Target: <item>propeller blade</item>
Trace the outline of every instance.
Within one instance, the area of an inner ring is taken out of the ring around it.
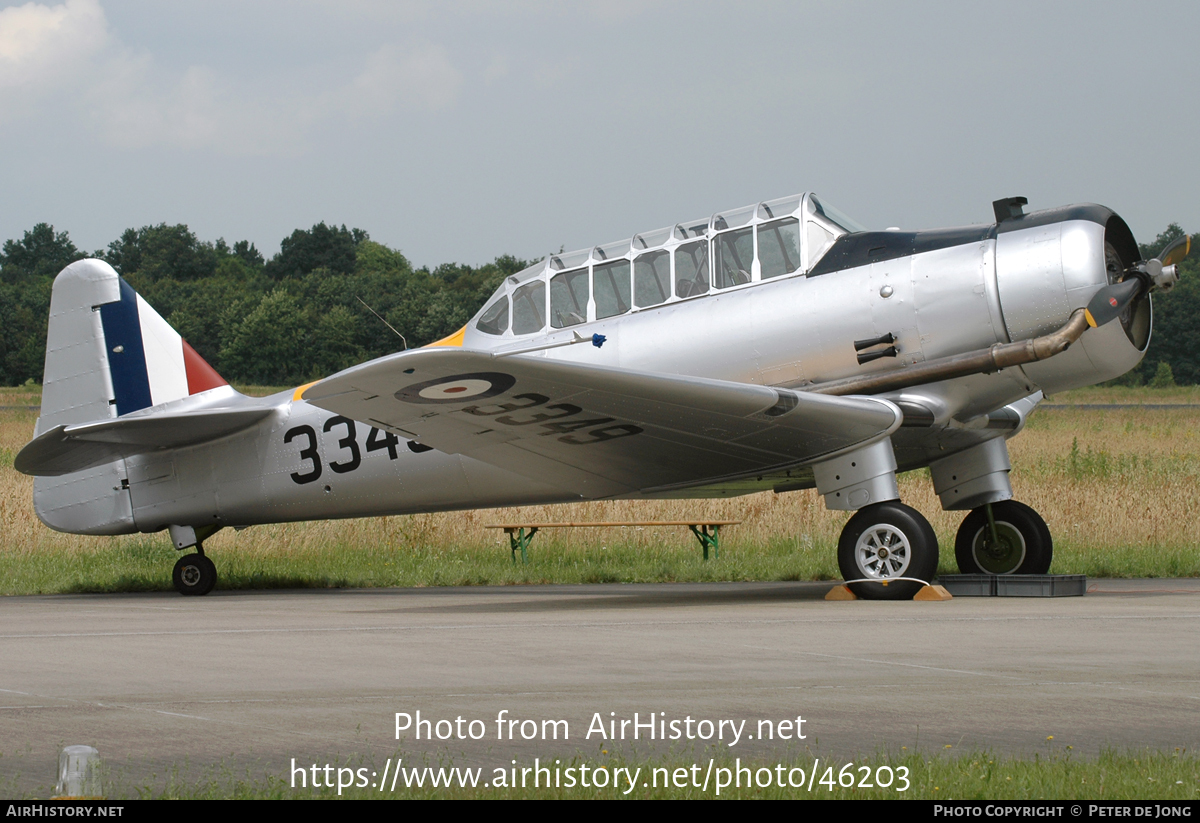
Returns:
[[[1123,282],[1107,286],[1098,291],[1089,303],[1085,311],[1086,318],[1090,326],[1097,327],[1104,325],[1117,317],[1143,290],[1144,284],[1140,277],[1133,276]]]
[[[1170,266],[1177,264],[1187,257],[1190,250],[1190,236],[1186,235],[1168,245],[1158,256],[1164,268]]]

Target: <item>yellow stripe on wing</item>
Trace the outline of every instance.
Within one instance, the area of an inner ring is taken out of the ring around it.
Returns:
[[[430,343],[425,347],[432,347],[447,346],[462,347],[466,328],[466,325],[453,334],[434,342]]]
[[[300,386],[294,390],[292,398],[293,401],[300,401],[302,393],[308,388],[321,381],[317,380]]]

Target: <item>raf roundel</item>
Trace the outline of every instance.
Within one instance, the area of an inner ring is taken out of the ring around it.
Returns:
[[[431,386],[420,391],[418,396],[430,400],[440,400],[447,399],[454,400],[476,396],[490,390],[492,385],[489,381],[476,379],[474,380],[462,380],[451,383],[445,383]]]
[[[395,392],[396,399],[407,403],[432,404],[454,403],[469,399],[480,399],[492,397],[510,389],[516,382],[513,376],[503,373],[484,372],[455,375],[414,384]]]

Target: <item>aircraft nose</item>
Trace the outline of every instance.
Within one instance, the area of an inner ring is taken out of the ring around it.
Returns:
[[[1062,325],[1073,312],[1088,305],[1099,291],[1124,278],[1127,269],[1140,258],[1137,245],[1125,222],[1108,208],[1086,204],[1030,214],[998,225],[996,240],[996,279],[1006,330],[1012,341],[1045,335]],[[1088,330],[1068,351],[1042,362],[1021,367],[1038,387],[1049,393],[1101,382],[1123,374],[1138,363],[1148,346],[1152,313],[1148,298],[1131,303],[1121,315],[1121,322]]]

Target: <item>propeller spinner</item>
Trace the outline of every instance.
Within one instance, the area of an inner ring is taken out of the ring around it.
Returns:
[[[1104,325],[1117,317],[1139,296],[1155,289],[1166,291],[1173,287],[1178,279],[1177,264],[1185,259],[1190,250],[1190,236],[1185,235],[1168,245],[1156,258],[1136,265],[1127,270],[1125,278],[1121,282],[1109,285],[1099,290],[1092,298],[1085,310],[1085,316],[1089,325],[1095,328]]]

